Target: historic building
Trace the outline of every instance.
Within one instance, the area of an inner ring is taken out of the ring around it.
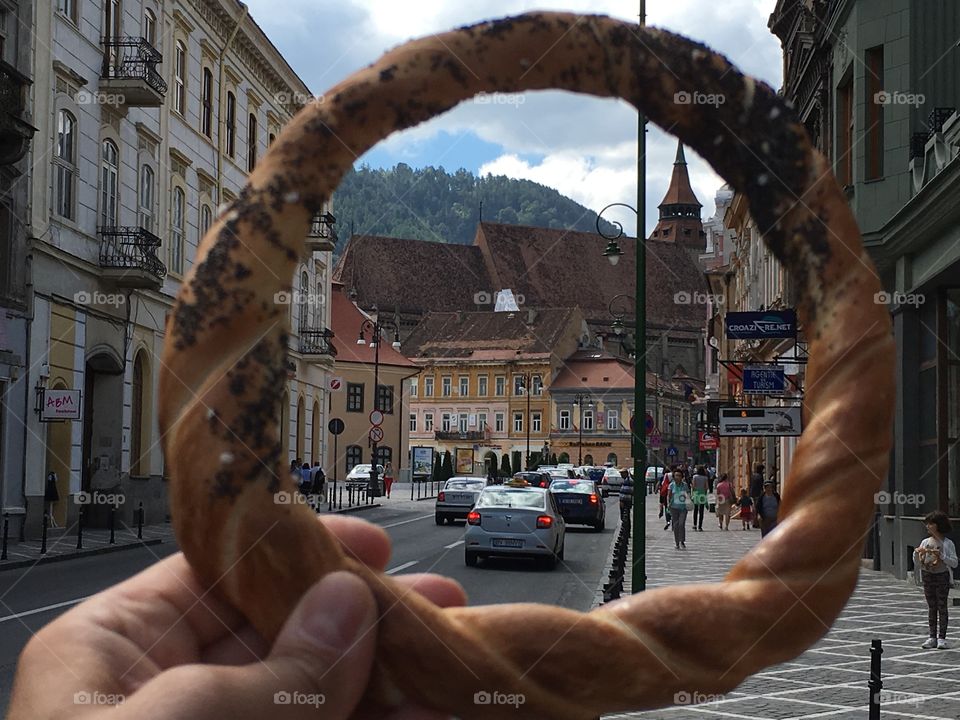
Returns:
[[[79,494],[97,490],[123,498],[118,520],[130,524],[141,501],[149,523],[166,517],[165,471],[156,420],[156,384],[167,314],[202,237],[222,208],[238,197],[246,177],[280,129],[310,97],[308,90],[241,4],[232,0],[111,0],[95,2],[36,3],[34,113],[39,143],[32,156],[32,297],[28,385],[39,406],[28,418],[27,464],[34,469],[18,492],[20,504],[27,508],[27,531],[34,534],[41,525],[46,476],[52,472],[60,500],[49,505],[52,523],[69,528],[76,524]],[[331,219],[327,213],[316,221],[290,292],[278,294],[277,302],[289,304],[292,324],[289,386],[283,415],[289,422],[282,435],[289,454],[316,458],[323,454],[326,374],[333,363],[327,328]],[[84,511],[87,523],[104,522],[108,508],[95,503]]]
[[[818,148],[827,155],[849,199],[885,290],[876,300],[890,306],[898,352],[897,373],[898,392],[890,470],[885,493],[878,497],[879,523],[871,551],[877,563],[901,577],[912,567],[912,550],[925,535],[922,515],[939,507],[960,521],[960,280],[960,206],[956,201],[960,187],[960,125],[956,111],[960,104],[960,56],[954,47],[960,31],[960,5],[952,0],[874,2],[865,0],[779,2],[770,17],[770,27],[784,47],[784,95],[794,103]]]

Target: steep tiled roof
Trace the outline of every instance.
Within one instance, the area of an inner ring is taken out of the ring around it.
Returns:
[[[359,346],[357,342],[362,324],[367,317],[345,294],[344,287],[334,282],[331,293],[331,323],[334,334],[332,342],[336,350],[336,363],[354,362],[374,364],[375,351],[369,344],[371,337],[369,332],[365,332],[367,343]],[[412,369],[416,366],[406,357],[392,348],[393,339],[389,334],[379,346],[379,361],[381,365],[407,366]]]
[[[670,185],[659,207],[671,205],[696,205],[702,207],[693,190],[690,181],[682,143],[678,142],[677,154],[673,168]]]

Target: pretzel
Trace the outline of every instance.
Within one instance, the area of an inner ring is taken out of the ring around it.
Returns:
[[[607,712],[668,706],[680,692],[725,693],[762,668],[797,656],[826,632],[856,586],[861,548],[888,463],[894,397],[892,333],[887,308],[873,300],[881,286],[861,244],[858,228],[825,159],[816,151],[786,103],[768,86],[738,73],[725,58],[677,34],[602,17],[541,12],[484,23],[406,43],[336,86],[293,118],[250,177],[244,191],[206,234],[171,315],[160,377],[160,420],[169,472],[173,516],[179,544],[200,577],[242,611],[264,638],[273,639],[305,590],[331,570],[347,569],[367,581],[380,605],[376,667],[363,708],[382,712],[408,700],[467,719],[518,717],[513,705],[476,704],[473,694],[484,691],[523,694],[522,717],[579,720]],[[286,379],[288,308],[273,301],[276,292],[289,289],[310,221],[358,156],[391,133],[436,116],[480,92],[512,92],[551,88],[627,100],[696,151],[749,200],[751,212],[766,242],[790,273],[809,347],[803,433],[785,486],[779,527],[733,567],[723,582],[646,591],[585,614],[547,605],[521,604],[441,609],[348,557],[307,506],[275,503],[276,492],[295,493],[278,437],[279,402]],[[674,101],[677,92],[716,94],[724,100],[707,106]],[[616,675],[598,673],[599,667],[617,668]]]

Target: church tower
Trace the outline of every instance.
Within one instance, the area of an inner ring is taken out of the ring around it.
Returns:
[[[649,239],[664,242],[672,242],[690,249],[695,259],[706,250],[706,237],[702,226],[701,215],[702,206],[693,192],[690,182],[682,143],[678,142],[677,152],[669,187],[659,207],[659,220]]]

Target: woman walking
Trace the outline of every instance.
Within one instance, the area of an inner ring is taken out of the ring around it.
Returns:
[[[684,480],[682,471],[674,471],[673,480],[668,490],[668,499],[675,542],[677,549],[686,549],[685,540],[685,525],[688,508],[691,504],[690,488]]]
[[[773,480],[767,480],[763,486],[763,492],[756,504],[756,512],[760,523],[761,535],[763,538],[776,527],[778,520],[778,514],[781,501],[780,495],[776,492]]]
[[[914,573],[921,572],[924,594],[928,607],[928,616],[929,638],[920,646],[925,649],[947,649],[946,634],[948,619],[948,595],[951,582],[951,571],[958,566],[958,557],[954,543],[944,536],[952,529],[948,516],[943,511],[935,511],[925,516],[924,521],[929,537],[924,539],[914,553]]]
[[[394,481],[392,463],[388,461],[386,464],[384,471],[384,480],[386,496],[388,499],[391,495],[391,490],[393,482]]]
[[[732,483],[728,480],[728,476],[725,472],[721,477],[715,488],[716,502],[716,512],[720,529],[723,530],[729,530],[729,524],[735,500],[735,492]]]
[[[709,484],[709,478],[704,467],[701,465],[696,468],[696,471],[692,478],[693,522],[692,526],[694,530],[703,532],[703,521],[706,507],[708,502]]]

